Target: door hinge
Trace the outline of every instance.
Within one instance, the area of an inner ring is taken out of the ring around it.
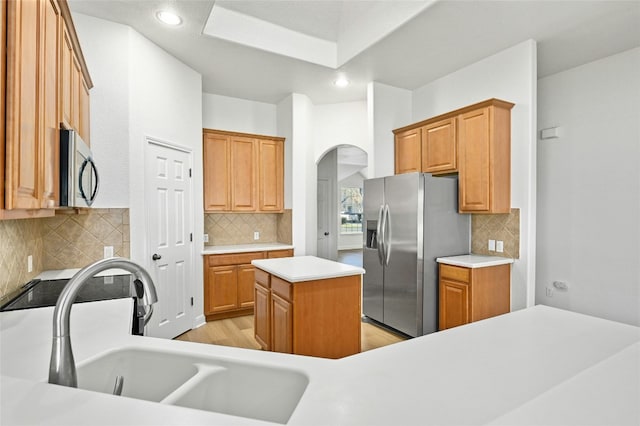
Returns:
[[[191,306],[194,306],[194,299],[192,296],[190,299]]]
[[[190,167],[189,172],[189,177],[192,177],[192,170]]]
[[[194,234],[190,233],[190,242],[194,241],[193,240],[193,235]]]

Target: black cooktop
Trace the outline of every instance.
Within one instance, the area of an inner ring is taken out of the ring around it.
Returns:
[[[44,280],[34,279],[21,288],[0,300],[0,311],[7,311],[42,307],[55,306],[59,295],[70,279]],[[114,276],[94,277],[90,278],[80,290],[74,303],[134,297],[135,295],[132,283],[132,275],[112,275]]]

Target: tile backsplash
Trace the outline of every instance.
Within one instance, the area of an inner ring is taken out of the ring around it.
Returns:
[[[508,257],[516,259],[519,259],[520,231],[520,209],[511,209],[511,213],[507,214],[494,214],[488,215],[476,214],[472,215],[472,253],[476,254]],[[488,250],[488,239],[496,240],[500,240],[504,242],[504,252],[500,253]]]
[[[226,245],[281,242],[290,244],[292,240],[291,231],[291,210],[287,210],[283,213],[206,213],[204,221],[204,232],[209,235],[209,242],[205,245]],[[255,231],[259,232],[259,240],[254,240]]]
[[[0,221],[0,297],[19,287],[45,270],[52,270],[83,267],[104,257],[104,246],[114,246],[114,256],[130,257],[129,209],[121,208],[119,209],[89,209],[77,211],[59,210],[54,217],[35,219],[9,220]],[[30,254],[33,258],[33,272],[27,272],[27,258]]]
[[[114,246],[114,256],[128,258],[130,254],[129,209],[122,208],[120,209],[99,209],[81,210],[79,214],[68,214],[60,213],[53,217],[41,219],[43,223],[43,270],[53,270],[69,268],[79,268],[103,258],[105,246]]]
[[[22,219],[20,220],[6,220],[0,221],[0,297],[14,290],[27,282],[40,273],[43,269],[42,265],[43,259],[42,219]],[[33,271],[29,273],[27,259],[30,254],[33,260]]]

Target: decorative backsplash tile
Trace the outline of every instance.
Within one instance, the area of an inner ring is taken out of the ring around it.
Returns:
[[[209,241],[206,245],[225,245],[282,242],[287,243],[286,239],[291,240],[291,210],[286,213],[211,213],[205,214],[204,227],[205,233],[209,235]],[[260,232],[259,240],[254,240],[254,232]]]
[[[22,219],[20,220],[6,220],[0,221],[0,298],[29,281],[43,270],[43,258],[42,219]],[[31,255],[33,260],[33,272],[28,272],[27,256]]]
[[[292,233],[292,209],[286,209],[283,213],[278,216],[277,227],[277,242],[287,244],[293,244]]]
[[[43,270],[52,270],[83,267],[104,257],[104,246],[114,246],[114,256],[128,258],[130,254],[129,231],[129,209],[122,208],[120,209],[99,209],[81,210],[79,214],[68,214],[64,211],[57,212],[56,216],[42,219],[43,257]]]
[[[472,215],[472,253],[486,255],[495,255],[517,259],[519,258],[520,213],[519,209],[511,209],[511,214]],[[496,240],[500,240],[504,242],[504,253],[499,253],[488,250],[488,239]]]

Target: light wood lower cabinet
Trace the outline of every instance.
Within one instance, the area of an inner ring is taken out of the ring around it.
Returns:
[[[273,251],[265,251],[244,253],[213,255],[207,255],[205,260],[204,283],[204,312],[207,321],[252,314],[254,310],[255,299],[254,294],[254,277],[255,267],[251,264],[252,260],[276,257],[284,257],[293,256],[293,250],[275,250]]]
[[[339,358],[361,352],[361,275],[291,283],[257,268],[255,275],[255,339],[266,350],[329,358]]]
[[[477,268],[468,268],[443,264],[439,264],[439,329],[442,330],[510,312],[510,264]]]

